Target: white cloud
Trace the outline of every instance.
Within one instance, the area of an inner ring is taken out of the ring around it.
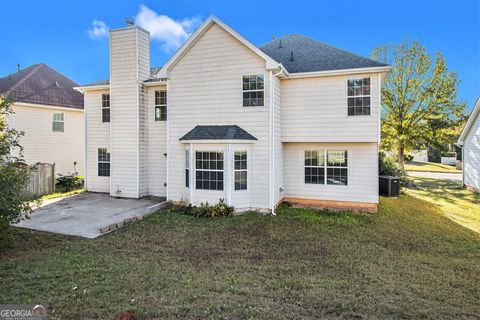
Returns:
[[[108,32],[109,28],[104,21],[96,19],[95,18],[92,22],[92,28],[88,30],[88,35],[89,33],[90,38],[94,40],[103,38],[108,36]]]
[[[187,18],[180,20],[175,20],[165,15],[160,15],[144,5],[140,5],[140,9],[135,18],[137,26],[138,25],[149,31],[152,39],[162,42],[162,48],[166,51],[171,51],[177,49],[188,37],[201,22],[198,17]]]

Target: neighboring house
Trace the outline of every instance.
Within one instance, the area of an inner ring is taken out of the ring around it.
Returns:
[[[458,145],[462,146],[463,172],[463,184],[468,187],[479,192],[480,192],[480,96],[476,102],[475,106],[458,140]]]
[[[150,69],[150,37],[146,30],[134,25],[110,31],[110,79],[77,88],[85,94],[86,134],[86,190],[106,193],[116,197],[162,196],[174,201],[183,200],[197,205],[202,202],[215,203],[222,199],[239,210],[257,209],[271,212],[282,199],[306,205],[364,209],[375,211],[378,204],[378,145],[380,136],[379,109],[381,83],[390,66],[346,52],[301,35],[287,35],[257,47],[219,20],[211,16],[198,28],[162,68]]]
[[[421,150],[414,150],[408,153],[409,155],[413,157],[412,161],[423,162],[428,162],[428,150],[424,149],[419,149]]]
[[[32,164],[39,162],[55,164],[55,172],[64,174],[76,172],[83,175],[84,167],[84,130],[83,95],[73,89],[77,84],[45,64],[36,64],[0,79],[0,96],[10,96],[13,100],[12,108],[14,112],[7,119],[9,126],[25,132],[25,136],[21,137],[20,143],[24,150],[24,157],[27,163]]]

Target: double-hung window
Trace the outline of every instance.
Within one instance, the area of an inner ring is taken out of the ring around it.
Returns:
[[[156,91],[155,92],[155,121],[166,121],[167,119],[167,94],[166,90],[158,90]]]
[[[108,94],[102,94],[102,122],[110,122],[110,95]]]
[[[370,78],[351,78],[347,80],[347,86],[348,114],[349,116],[366,115],[370,115],[370,105],[371,101],[370,90],[371,92],[370,83]]]
[[[219,151],[210,152],[200,151],[196,151],[195,160],[195,169],[196,189],[211,190],[224,190],[224,153]]]
[[[251,75],[243,76],[243,107],[249,107],[264,106],[264,75],[260,74],[261,75]]]
[[[343,185],[348,185],[348,175],[347,150],[306,150],[305,153],[304,163],[305,181],[306,184],[320,184]]]
[[[188,189],[190,182],[189,184],[190,174],[189,176],[190,170],[190,154],[189,150],[186,150],[185,153],[185,185]]]
[[[246,190],[247,188],[247,151],[235,151],[234,156],[234,189],[237,190]]]
[[[110,153],[108,148],[98,148],[98,176],[106,176],[106,177],[110,176]]]
[[[62,112],[54,112],[52,118],[52,131],[55,132],[64,132],[64,113]]]

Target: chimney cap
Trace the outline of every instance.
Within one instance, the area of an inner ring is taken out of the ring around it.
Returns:
[[[125,17],[125,22],[127,26],[134,26],[135,24],[135,20],[133,18],[129,17],[127,17],[126,19]]]

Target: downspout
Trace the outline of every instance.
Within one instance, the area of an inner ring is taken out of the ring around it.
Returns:
[[[166,191],[166,201],[170,200],[170,195],[169,191],[170,183],[169,160],[170,154],[169,149],[170,151],[169,144],[169,137],[170,131],[169,133],[170,121],[170,103],[169,80],[167,77],[166,81],[167,103],[167,109],[166,138]]]
[[[87,136],[87,116],[86,97],[86,92],[83,92],[84,96],[84,191],[87,191],[87,184],[88,180],[87,171],[87,149],[88,151],[87,144],[88,143]]]

